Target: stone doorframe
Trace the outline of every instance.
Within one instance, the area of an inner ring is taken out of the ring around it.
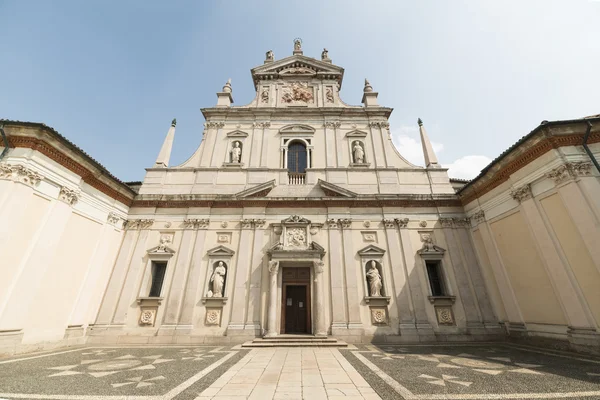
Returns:
[[[267,332],[265,337],[275,337],[279,335],[281,327],[277,324],[278,304],[281,304],[278,288],[281,281],[281,262],[290,261],[297,263],[305,262],[304,265],[312,265],[311,271],[312,283],[313,302],[311,309],[314,316],[312,330],[315,336],[320,337],[327,337],[327,329],[325,325],[324,288],[324,280],[323,275],[324,267],[324,263],[321,258],[325,254],[321,247],[321,251],[312,249],[304,251],[274,251],[269,254],[271,259],[268,266],[270,278],[269,295],[267,319]]]

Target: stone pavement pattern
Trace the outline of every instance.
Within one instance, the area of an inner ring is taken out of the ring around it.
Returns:
[[[85,347],[0,359],[0,399],[107,400],[150,400],[299,399],[413,399],[600,399],[600,358],[507,344],[441,344],[437,345],[404,345],[392,346],[356,345],[346,349],[324,348],[276,348],[247,350],[237,346],[148,346],[126,347]]]

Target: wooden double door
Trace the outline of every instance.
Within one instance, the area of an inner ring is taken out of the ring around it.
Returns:
[[[283,288],[281,329],[282,333],[291,334],[311,334],[310,281],[310,268],[300,267],[284,267],[283,272]]]

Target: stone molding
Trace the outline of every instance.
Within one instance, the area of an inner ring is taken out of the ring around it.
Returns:
[[[267,220],[263,219],[243,219],[240,221],[242,229],[244,229],[263,228]]]
[[[510,194],[512,198],[520,203],[524,201],[533,197],[530,186],[528,184],[512,190],[511,190]]]
[[[277,275],[279,270],[279,261],[271,260],[270,260],[268,264],[268,269],[270,274],[273,275]]]
[[[121,229],[126,221],[126,220],[120,217],[115,213],[114,212],[110,212],[107,217],[107,223]]]
[[[185,228],[192,229],[207,229],[209,226],[210,220],[208,219],[184,219],[183,223]]]
[[[397,226],[400,228],[407,228],[409,222],[409,218],[398,219],[400,218],[396,218],[394,219],[383,219],[382,221],[386,229],[387,228],[394,228]]]
[[[591,175],[591,169],[592,165],[591,162],[585,162],[571,162],[563,164],[553,169],[549,172],[545,174],[546,178],[551,179],[556,186],[564,182],[575,179],[580,176],[587,176]]]
[[[204,123],[204,125],[205,128],[221,128],[225,126],[225,123],[223,122],[208,122]]]
[[[271,126],[270,122],[254,122],[252,125],[253,128],[267,128]]]
[[[385,128],[389,128],[389,122],[385,121],[379,121],[375,122],[369,122],[369,126],[374,127]]]
[[[125,228],[129,230],[138,229],[146,229],[150,228],[153,224],[154,223],[154,219],[134,219],[132,220],[127,220],[125,224]]]
[[[37,186],[44,178],[42,175],[35,171],[22,165],[4,163],[0,163],[0,179],[11,180],[17,182],[23,183],[30,186]]]
[[[483,210],[481,210],[475,213],[471,216],[471,220],[475,222],[475,225],[485,222],[485,214]]]
[[[336,229],[338,228],[347,229],[351,228],[352,220],[351,218],[347,218],[339,219],[331,218],[326,220],[327,225],[329,229]]]
[[[338,128],[341,126],[341,122],[337,121],[328,121],[323,124],[324,127],[331,128]]]
[[[439,220],[442,226],[442,228],[467,228],[471,226],[470,219],[468,218],[446,217],[440,217]]]
[[[79,188],[73,189],[71,189],[67,187],[61,187],[60,190],[58,198],[61,202],[62,201],[71,206],[73,206],[78,202],[81,195],[81,191]]]

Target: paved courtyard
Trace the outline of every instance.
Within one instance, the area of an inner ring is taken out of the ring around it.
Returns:
[[[341,349],[325,348],[307,348],[243,349],[238,346],[195,346],[85,347],[0,359],[0,399],[158,400],[281,399],[470,399],[600,399],[600,358],[507,344],[446,344],[442,345],[412,345],[390,346],[359,345]]]

